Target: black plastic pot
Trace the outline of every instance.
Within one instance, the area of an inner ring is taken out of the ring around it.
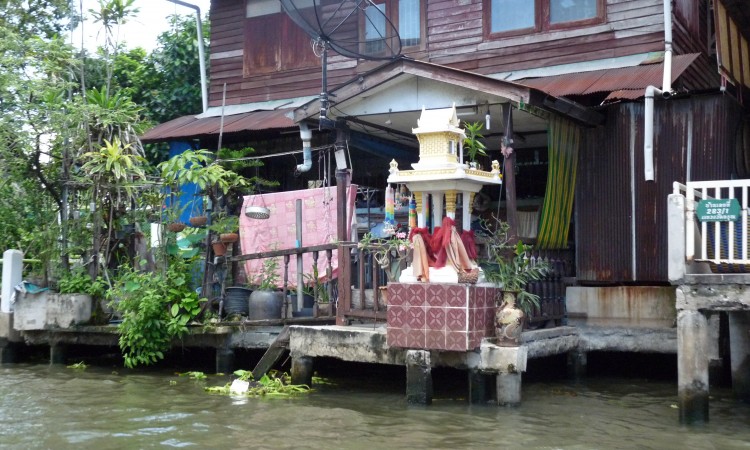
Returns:
[[[252,292],[249,299],[248,304],[249,309],[248,318],[250,320],[281,319],[284,302],[283,293],[278,291],[261,291],[257,290]]]
[[[239,314],[245,316],[247,316],[249,312],[249,297],[253,291],[251,289],[243,287],[226,287],[226,294],[224,302],[224,312],[226,315]]]

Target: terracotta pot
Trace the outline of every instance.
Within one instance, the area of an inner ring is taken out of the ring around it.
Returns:
[[[207,221],[207,216],[196,216],[190,218],[189,221],[192,227],[202,227],[206,225]]]
[[[213,242],[212,245],[213,251],[215,255],[216,256],[223,256],[226,254],[227,248],[225,243],[219,241],[217,242]]]
[[[220,241],[224,243],[233,243],[239,240],[239,235],[236,233],[221,233],[219,236]]]
[[[183,223],[179,222],[172,222],[174,223],[170,223],[167,225],[167,229],[171,232],[180,232],[184,230],[186,226]]]
[[[495,321],[495,333],[498,346],[518,346],[520,343],[520,337],[523,329],[524,321],[524,314],[523,310],[516,306],[518,292],[512,291],[503,291],[502,296],[502,302],[496,306]]]

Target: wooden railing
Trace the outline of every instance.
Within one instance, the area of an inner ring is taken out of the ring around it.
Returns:
[[[317,267],[321,254],[325,255],[324,260],[325,265],[323,270],[318,269],[318,273],[325,273],[325,291],[330,307],[325,308],[321,308],[321,297],[318,292],[314,289],[314,316],[319,317],[323,316],[332,317],[336,314],[336,306],[338,298],[338,290],[336,287],[336,282],[332,281],[333,269],[332,264],[333,250],[338,248],[338,244],[327,244],[321,245],[302,247],[291,249],[262,252],[251,254],[240,255],[228,258],[229,261],[236,262],[279,257],[283,257],[283,267],[282,290],[285,301],[285,311],[288,311],[288,305],[289,281],[289,265],[292,256],[301,257],[305,254],[311,253],[314,265]],[[328,309],[321,314],[321,309]]]
[[[572,283],[575,273],[574,254],[573,250],[534,250],[531,256],[532,260],[545,260],[550,266],[551,270],[542,280],[530,283],[527,287],[528,292],[539,296],[539,307],[535,308],[526,322],[527,328],[532,328],[550,327],[562,325],[566,314],[565,298],[567,286]]]

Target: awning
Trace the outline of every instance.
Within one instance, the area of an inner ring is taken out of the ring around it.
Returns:
[[[556,97],[564,97],[574,95],[584,95],[607,92],[609,93],[604,102],[627,99],[632,100],[644,97],[645,88],[650,85],[661,86],[663,66],[662,60],[649,63],[644,63],[638,66],[573,73],[561,75],[515,80],[521,84],[538,89]],[[673,56],[672,67],[672,83],[700,56],[697,52],[692,54]]]
[[[221,117],[212,117],[198,118],[193,115],[176,118],[156,126],[141,136],[141,140],[145,143],[184,139],[191,139],[218,135],[222,127],[221,122]],[[223,133],[227,134],[250,131],[277,129],[289,129],[297,126],[291,118],[294,107],[274,110],[260,110],[238,114],[224,116]]]

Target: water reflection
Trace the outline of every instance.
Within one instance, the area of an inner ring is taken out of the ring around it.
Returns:
[[[364,386],[348,382],[344,377],[334,378],[331,385],[321,385],[311,394],[290,399],[249,399],[208,394],[202,386],[224,384],[229,378],[210,376],[204,383],[170,373],[126,374],[94,367],[81,371],[38,365],[0,366],[0,449],[57,448],[135,449],[160,447],[289,449],[310,448],[398,449],[403,448],[534,448],[575,449],[628,448],[750,448],[750,406],[733,401],[730,391],[712,389],[711,423],[698,427],[682,427],[677,423],[676,386],[673,382],[604,378],[588,379],[585,383],[551,382],[531,382],[524,385],[522,407],[510,408],[466,404],[462,392],[440,392],[432,407],[416,407],[405,404],[402,377],[378,378]]]

